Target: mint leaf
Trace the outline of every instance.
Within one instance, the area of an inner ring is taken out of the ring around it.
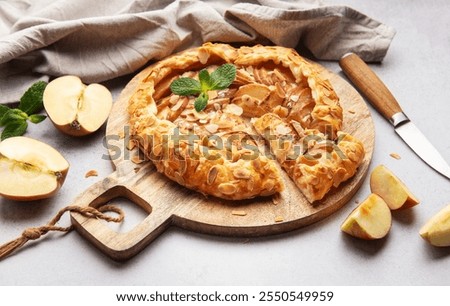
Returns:
[[[204,69],[200,71],[198,77],[199,75],[199,79],[201,86],[201,88],[202,92],[206,92],[211,89],[212,85],[212,81],[209,72],[205,69]]]
[[[34,123],[38,123],[44,120],[47,116],[35,114],[43,109],[43,94],[46,87],[47,83],[43,81],[38,81],[31,86],[23,95],[20,100],[18,108],[12,109],[4,105],[0,105],[0,126],[5,126],[5,127],[1,135],[1,140],[3,140],[10,137],[23,135],[28,127],[27,119]]]
[[[200,82],[194,79],[186,77],[182,77],[180,78],[175,80],[171,83],[170,88],[173,93],[179,95],[183,96],[194,95],[198,94],[202,92]]]
[[[34,115],[30,115],[28,119],[33,123],[36,124],[41,122],[47,118],[47,116],[38,114],[32,114]]]
[[[43,109],[43,94],[47,83],[43,81],[38,81],[31,86],[23,95],[20,100],[19,106],[18,108],[24,112],[29,115],[39,112]]]
[[[218,90],[227,88],[232,84],[236,77],[236,68],[234,65],[230,64],[226,63],[228,64],[224,64],[219,67],[213,72],[212,72],[210,76],[211,80],[211,86],[210,90]]]
[[[0,118],[3,117],[4,114],[9,110],[11,109],[8,106],[0,104]]]
[[[208,91],[213,90],[218,90],[227,88],[232,84],[236,77],[236,66],[227,63],[218,67],[215,71],[210,74],[205,68],[201,70],[198,75],[199,81],[186,77],[182,77],[172,82],[170,86],[172,93],[184,96],[199,94],[199,97],[195,100],[194,105],[197,112],[202,111],[207,106],[208,100]]]
[[[28,115],[19,109],[10,109],[6,111],[6,112],[2,117],[0,121],[0,126],[5,126],[9,123],[15,121],[22,121],[27,119],[28,117]]]
[[[10,109],[8,106],[0,104],[0,121],[1,123],[2,119],[4,116]]]
[[[197,112],[201,112],[202,110],[206,108],[208,101],[208,96],[206,93],[202,92],[196,100],[195,99],[194,106]]]
[[[8,123],[4,129],[1,135],[1,139],[2,141],[6,139],[11,137],[20,136],[24,134],[26,130],[28,125],[26,120],[22,119],[22,120],[13,121]]]

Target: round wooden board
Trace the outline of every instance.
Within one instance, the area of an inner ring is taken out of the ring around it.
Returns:
[[[340,98],[340,102],[344,110],[344,121],[343,130],[355,136],[363,142],[366,152],[365,159],[354,177],[329,193],[323,200],[310,204],[288,176],[284,175],[286,189],[277,197],[261,197],[250,200],[230,201],[205,196],[181,186],[158,173],[150,161],[139,164],[131,162],[132,157],[140,152],[136,149],[130,151],[126,148],[129,134],[127,107],[129,98],[143,78],[147,76],[149,67],[141,72],[132,79],[114,104],[107,126],[107,140],[111,159],[116,167],[116,172],[95,185],[77,198],[76,203],[87,205],[100,205],[115,197],[124,196],[141,206],[149,213],[148,217],[128,233],[120,234],[113,231],[102,222],[85,218],[77,214],[72,214],[72,220],[75,228],[109,256],[116,259],[126,259],[136,254],[170,225],[174,225],[197,232],[219,235],[236,236],[259,236],[282,233],[305,226],[323,219],[335,212],[346,204],[359,188],[368,170],[374,147],[374,125],[369,111],[363,99],[355,89],[339,76],[316,64],[321,70],[322,76],[329,79]],[[245,212],[244,216],[233,215],[233,211]],[[124,139],[117,135],[125,135]]]

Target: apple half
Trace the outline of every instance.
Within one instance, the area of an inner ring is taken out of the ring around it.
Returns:
[[[382,198],[375,194],[372,194],[353,210],[346,219],[341,226],[342,231],[352,236],[363,239],[368,240],[381,239],[387,235],[391,227],[392,219],[391,212],[388,206]]]
[[[60,153],[50,146],[42,142],[26,137],[12,137],[0,142],[0,195],[13,200],[22,201],[26,201],[37,200],[52,197],[61,187],[69,170],[69,164]]]
[[[420,236],[427,241],[433,246],[444,247],[450,246],[450,205],[448,205],[427,221],[427,223],[421,228],[420,232]]]
[[[83,136],[97,131],[103,124],[109,116],[112,106],[112,96],[109,90],[102,85],[96,84],[84,85],[79,77],[70,75],[57,78],[50,82],[45,89],[43,96],[44,107],[50,119],[56,127],[64,133],[74,136]]]
[[[419,204],[419,200],[411,193],[404,183],[387,168],[383,165],[378,165],[372,172],[370,178],[370,183],[371,191],[376,194],[380,196],[388,205],[391,210],[403,209],[412,207]]]

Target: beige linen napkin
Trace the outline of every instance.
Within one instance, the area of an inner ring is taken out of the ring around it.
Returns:
[[[76,0],[14,0],[0,2],[0,104],[17,101],[25,89],[34,81],[60,75],[71,74],[80,76],[84,82],[100,82],[134,72],[152,60],[158,60],[176,51],[209,41],[274,44],[305,50],[317,59],[336,60],[349,51],[357,52],[365,61],[381,61],[385,55],[395,32],[392,28],[378,22],[346,6],[326,5],[316,0],[290,1],[267,0],[251,1],[206,1],[184,0],[176,1],[112,0],[106,1]]]

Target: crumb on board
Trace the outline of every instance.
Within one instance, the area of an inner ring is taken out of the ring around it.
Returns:
[[[395,153],[390,153],[390,156],[393,158],[398,160],[402,158],[401,157],[399,154]]]
[[[90,170],[85,173],[85,178],[91,177],[94,176],[98,176],[98,172],[95,170]]]
[[[247,214],[245,211],[241,210],[234,210],[230,213],[233,215],[238,216],[246,216]]]
[[[277,222],[283,222],[284,220],[285,219],[281,216],[277,216],[275,219],[275,222],[279,223]]]
[[[353,110],[348,110],[348,113],[353,114],[355,114],[357,112]]]
[[[122,139],[126,136],[125,135],[124,131],[120,131],[118,134],[119,138]]]

